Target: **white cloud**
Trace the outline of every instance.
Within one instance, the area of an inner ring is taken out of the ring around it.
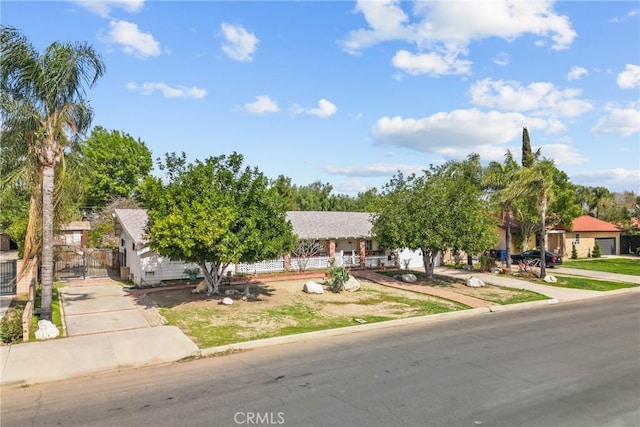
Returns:
[[[619,74],[617,78],[617,82],[618,86],[622,88],[629,89],[633,88],[640,87],[640,66],[631,64],[627,64],[624,71]]]
[[[590,186],[603,186],[612,191],[640,191],[640,169],[630,169],[616,168],[603,170],[575,173],[570,176],[572,182],[583,185]]]
[[[557,165],[563,165],[582,164],[588,162],[589,159],[576,151],[575,147],[568,144],[549,144],[541,146],[541,154],[545,157],[552,158]]]
[[[109,0],[105,1],[93,0],[75,0],[73,2],[89,10],[93,13],[105,18],[109,17],[111,10],[116,9],[121,9],[131,13],[138,12],[144,7],[144,0]]]
[[[442,1],[413,3],[413,13],[411,18],[402,8],[405,3],[395,0],[375,1],[365,0],[358,0],[356,10],[364,15],[369,27],[351,31],[342,43],[343,48],[347,53],[356,54],[366,48],[385,41],[403,41],[415,44],[418,52],[411,56],[405,53],[398,52],[394,58],[394,64],[403,65],[414,74],[423,74],[415,71],[425,68],[433,75],[435,70],[443,69],[442,64],[438,64],[437,58],[446,58],[446,63],[470,66],[468,62],[459,60],[458,57],[468,54],[467,49],[470,43],[479,40],[496,37],[511,41],[525,34],[532,34],[539,37],[538,42],[550,40],[552,49],[559,50],[568,48],[577,35],[566,16],[557,14],[554,10],[555,1],[515,2],[485,2],[479,7],[471,7],[465,2]],[[453,67],[446,67],[445,70],[457,69],[459,74],[465,68]],[[407,66],[410,59],[413,66]]]
[[[339,181],[331,183],[335,192],[339,193],[356,194],[360,192],[365,192],[373,187],[359,180],[350,179],[346,181]]]
[[[471,74],[471,62],[459,59],[452,55],[443,56],[434,52],[423,54],[413,54],[405,50],[401,50],[396,53],[392,59],[392,64],[397,68],[404,71],[409,74],[413,75],[428,74],[434,75],[455,74]]]
[[[317,116],[323,118],[329,117],[333,115],[337,112],[337,108],[335,104],[324,98],[318,101],[318,106],[315,108],[304,108],[297,104],[293,104],[290,110],[291,114],[296,115],[305,114]]]
[[[307,114],[317,116],[323,118],[329,117],[333,115],[337,112],[337,107],[333,103],[326,99],[320,99],[318,102],[318,106],[319,107],[307,110]]]
[[[468,91],[471,98],[471,102],[475,105],[511,111],[524,112],[531,112],[536,115],[568,117],[575,117],[593,109],[593,105],[588,101],[578,98],[581,94],[581,90],[575,89],[558,89],[550,82],[534,82],[525,87],[518,82],[495,80],[489,78],[475,82]]]
[[[409,19],[400,6],[400,2],[395,0],[387,1],[362,1],[358,0],[356,6],[356,11],[361,12],[369,25],[371,29],[361,29],[350,32],[348,37],[343,43],[344,50],[349,53],[354,54],[365,48],[387,40],[400,40],[404,39],[408,40],[414,38],[413,31],[404,25]]]
[[[110,23],[110,29],[108,41],[121,45],[123,51],[127,54],[144,58],[147,57],[160,55],[161,52],[159,44],[150,33],[145,33],[139,30],[137,25],[129,22],[112,20]]]
[[[342,166],[328,165],[323,167],[324,171],[331,174],[361,177],[368,177],[391,176],[400,171],[405,174],[419,173],[425,168],[424,166],[396,163],[374,163],[376,164],[362,165]]]
[[[624,136],[629,136],[639,132],[640,130],[640,109],[637,105],[626,108],[614,108],[610,110],[606,116],[602,117],[599,121],[590,131],[594,134],[618,134]]]
[[[232,59],[242,62],[251,62],[253,59],[253,55],[256,51],[257,45],[260,41],[253,33],[249,32],[241,26],[236,26],[222,22],[221,27],[225,41],[222,45],[222,50]]]
[[[269,96],[260,95],[255,97],[256,101],[252,103],[248,103],[244,105],[245,110],[251,113],[260,115],[268,113],[275,113],[279,111],[279,108],[276,102],[272,100]]]
[[[439,113],[419,119],[396,117],[383,117],[376,122],[371,131],[374,138],[379,143],[402,147],[421,152],[439,154],[449,158],[464,158],[472,151],[489,160],[501,160],[505,151],[505,145],[521,136],[523,126],[527,126],[529,130],[543,130],[548,133],[553,133],[563,129],[562,125],[554,121],[525,116],[517,112],[504,113],[495,111],[483,112],[477,109],[471,109]]]
[[[130,82],[125,86],[129,90],[139,92],[145,95],[150,95],[158,90],[165,98],[189,98],[200,99],[207,95],[207,90],[195,87],[188,88],[183,86],[172,87],[162,82],[147,82],[140,84]]]
[[[567,79],[571,81],[572,80],[579,80],[580,78],[589,74],[588,70],[582,67],[573,66],[567,75]]]
[[[507,53],[501,52],[496,55],[496,56],[493,61],[496,65],[501,66],[507,66],[509,63],[509,56]]]

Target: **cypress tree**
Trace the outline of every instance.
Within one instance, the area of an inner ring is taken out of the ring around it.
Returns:
[[[523,127],[522,148],[522,167],[529,167],[533,164],[534,160],[534,156],[533,155],[528,131],[526,127]]]

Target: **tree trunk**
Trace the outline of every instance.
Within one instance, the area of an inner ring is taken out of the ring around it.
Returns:
[[[206,282],[208,290],[207,294],[210,295],[215,294],[216,296],[219,292],[219,286],[222,276],[224,270],[229,264],[211,263],[211,270],[207,269],[206,263],[207,262],[203,261],[198,264],[203,272],[203,275]]]
[[[425,270],[425,275],[427,279],[433,279],[434,275],[434,252],[429,249],[422,249],[423,257],[423,263]]]
[[[541,210],[541,263],[540,278],[543,279],[546,277],[546,223],[545,225],[546,220],[547,198],[543,197],[540,204]]]
[[[54,181],[54,166],[44,166],[42,186],[42,248],[41,303],[41,312],[40,319],[52,321],[52,299],[53,277],[53,230],[54,208],[53,203]]]
[[[510,210],[508,207],[505,212],[506,230],[506,267],[510,272],[511,266],[510,252],[511,240],[511,219]]]

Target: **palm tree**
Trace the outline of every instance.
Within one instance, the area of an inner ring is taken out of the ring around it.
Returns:
[[[514,159],[513,154],[508,150],[506,154],[504,163],[495,162],[491,162],[488,166],[483,177],[482,186],[491,192],[491,197],[500,205],[504,215],[506,244],[506,263],[507,269],[511,268],[510,250],[511,242],[511,214],[513,199],[513,195],[510,194],[509,187],[513,182],[515,173],[518,171],[519,167],[517,163]]]
[[[38,169],[35,189],[41,191],[41,203],[37,190],[32,195],[29,223],[25,245],[24,259],[31,259],[37,250],[34,246],[37,218],[40,205],[42,222],[41,264],[42,268],[41,281],[42,291],[41,318],[51,321],[51,311],[53,280],[53,231],[55,176],[56,167],[64,164],[64,148],[89,128],[93,114],[85,98],[85,86],[92,87],[105,72],[105,66],[99,54],[87,43],[51,43],[41,55],[18,29],[2,25],[0,29],[0,54],[3,58],[0,68],[2,119],[3,131],[22,135],[30,153],[34,155]]]
[[[521,168],[515,173],[513,183],[505,192],[513,199],[521,197],[533,197],[537,204],[540,217],[540,246],[541,256],[540,260],[541,266],[540,278],[546,277],[546,217],[547,209],[553,198],[555,166],[553,161],[549,159],[544,158],[542,159],[536,159],[530,166]]]

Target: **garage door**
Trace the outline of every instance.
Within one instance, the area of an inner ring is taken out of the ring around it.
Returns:
[[[616,238],[595,238],[596,241],[600,247],[601,255],[616,255]]]

